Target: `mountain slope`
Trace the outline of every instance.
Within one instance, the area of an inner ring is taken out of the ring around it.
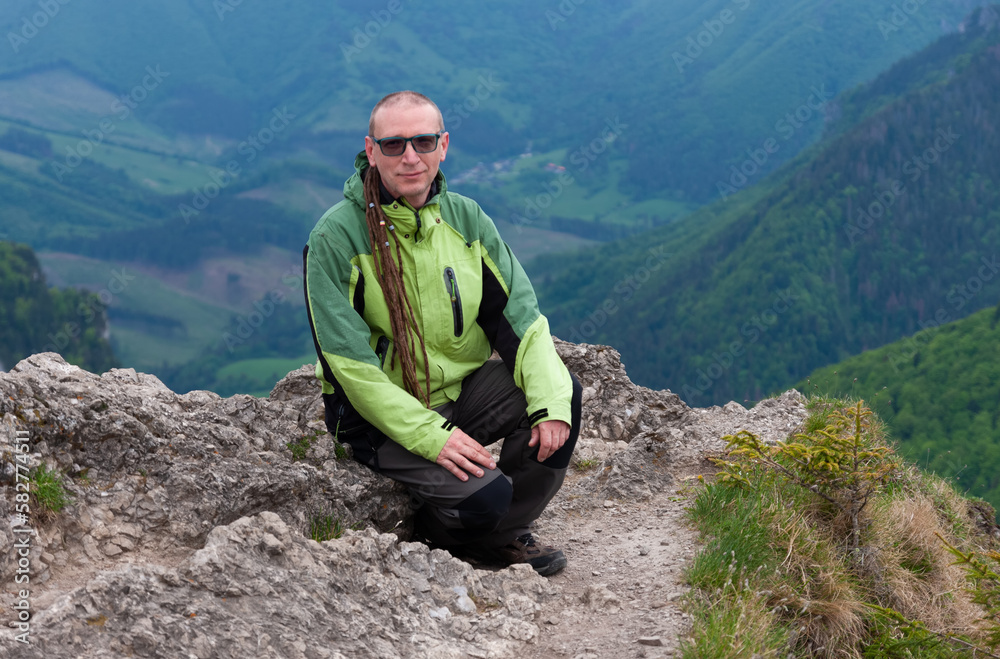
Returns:
[[[952,322],[946,320],[962,312],[962,297],[957,293],[938,316],[944,323],[928,319],[926,328],[914,335],[815,371],[798,386],[804,391],[835,395],[850,395],[871,400],[900,443],[901,452],[913,461],[944,476],[952,477],[971,494],[985,499],[1000,509],[1000,445],[997,441],[997,428],[1000,421],[1000,360],[995,349],[1000,342],[1000,305],[982,310],[966,318]]]
[[[60,290],[48,288],[37,259],[28,246],[0,240],[0,370],[11,367],[22,359],[37,352],[60,352],[66,360],[79,366],[101,372],[118,365],[106,337],[107,323],[105,305],[100,296],[72,289]]]
[[[98,15],[70,2],[0,60],[0,130],[0,207],[4,236],[36,247],[106,260],[107,270],[133,263],[167,279],[194,282],[165,293],[150,283],[147,297],[131,291],[112,307],[112,333],[122,354],[175,361],[198,354],[203,338],[220,347],[224,318],[272,289],[228,286],[243,274],[230,267],[213,269],[212,259],[257,262],[267,242],[292,254],[324,206],[337,202],[345,154],[357,148],[371,102],[390,87],[418,87],[439,100],[455,140],[444,171],[456,182],[480,159],[488,171],[507,161],[515,165],[491,180],[456,183],[455,189],[479,198],[521,256],[581,245],[579,237],[604,240],[675,220],[715,190],[716,172],[728,170],[728,158],[744,158],[734,144],[755,144],[784,112],[866,76],[957,23],[966,1],[921,10],[887,38],[873,39],[882,10],[855,0],[836,0],[818,7],[796,0],[766,6],[735,2],[657,4],[647,0],[615,5],[541,7],[523,0],[468,13],[440,0],[396,13],[356,1],[324,6],[289,0],[268,5],[184,3],[152,8],[110,0]],[[813,113],[760,169],[761,173],[788,157],[822,129],[821,113]],[[514,221],[528,203],[553,190],[557,163],[564,163],[572,182],[558,190],[550,208],[527,224]],[[0,8],[0,26],[17,35],[38,11],[38,2],[17,0]],[[187,300],[175,307],[161,303],[196,290],[208,272],[226,281],[225,300]],[[738,16],[690,63],[679,64],[674,54],[730,16]],[[276,111],[290,119],[278,134],[264,133]],[[235,163],[242,171],[234,181],[221,184],[218,171]],[[119,34],[144,33],[142,49]],[[209,202],[194,218],[179,209]],[[242,307],[228,298],[232,291],[242,294]],[[456,35],[429,43],[427,34]]]
[[[217,144],[234,144],[262,127],[275,107],[288,107],[297,118],[289,130],[300,152],[327,163],[355,147],[373,101],[390,89],[418,88],[438,99],[455,137],[453,162],[460,169],[518,154],[530,140],[539,153],[564,150],[567,158],[599,136],[605,123],[618,117],[627,125],[628,151],[611,158],[628,166],[626,181],[612,183],[638,199],[662,198],[704,201],[716,195],[716,180],[744,158],[744,150],[774,133],[775,122],[801,106],[817,87],[835,93],[864,80],[955,27],[976,1],[956,0],[903,16],[899,28],[887,32],[879,25],[892,17],[895,5],[836,0],[820,4],[791,0],[762,4],[745,0],[662,3],[638,0],[610,5],[563,3],[544,7],[526,0],[481,5],[475,12],[447,0],[377,6],[353,0],[322,4],[288,0],[261,5],[183,2],[153,7],[120,0],[108,0],[97,13],[70,2],[31,37],[10,45],[14,55],[0,60],[0,79],[11,84],[43,71],[64,70],[116,96],[127,94],[146,79],[147,66],[166,74],[160,86],[146,93],[117,129],[161,143],[167,138],[211,135]],[[23,22],[38,10],[36,0],[13,0],[0,9],[0,26],[7,35],[32,32]],[[785,161],[820,133],[824,123],[815,116],[796,128],[765,170]],[[39,122],[37,105],[19,103],[34,87],[9,90],[0,114]],[[93,129],[102,111],[99,105],[78,119],[78,129]],[[581,169],[581,185],[608,187],[600,177],[590,180]],[[141,43],[116,37],[127,32],[150,35]],[[532,191],[515,185],[508,190],[516,200]],[[608,203],[601,212],[610,216],[619,206]],[[62,111],[59,122],[73,121]]]
[[[693,404],[758,399],[768,392],[796,381],[818,367],[915,332],[920,321],[933,317],[959,287],[966,286],[963,315],[1000,299],[1000,278],[982,278],[969,289],[982,264],[1000,251],[1000,133],[995,119],[1000,115],[1000,30],[973,22],[966,32],[946,37],[965,49],[965,57],[936,63],[946,71],[935,82],[908,93],[803,156],[765,183],[713,206],[676,225],[587,254],[533,265],[542,301],[556,334],[565,339],[619,345],[634,377],[648,386],[669,387]]]

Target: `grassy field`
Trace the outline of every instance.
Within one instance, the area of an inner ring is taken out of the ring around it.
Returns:
[[[228,378],[239,378],[244,377],[255,381],[272,383],[269,388],[244,392],[252,395],[264,397],[268,396],[273,385],[290,372],[296,370],[306,364],[314,364],[316,360],[316,353],[308,353],[291,359],[275,358],[268,358],[244,360],[232,363],[220,369],[217,373],[217,379],[221,381]]]
[[[82,286],[110,300],[111,338],[116,354],[124,365],[141,370],[149,370],[164,363],[180,363],[195,357],[203,347],[220,341],[232,310],[199,299],[183,291],[165,284],[159,279],[124,266],[80,257],[42,253],[38,255],[51,284]]]
[[[696,209],[699,205],[674,199],[649,198],[636,202],[623,191],[622,181],[627,174],[627,160],[611,152],[595,161],[601,168],[600,185],[593,185],[594,174],[582,166],[576,154],[569,154],[565,148],[514,159],[509,169],[492,175],[488,180],[479,179],[451,184],[452,189],[478,198],[483,189],[489,190],[484,198],[493,200],[508,210],[493,220],[518,223],[523,227],[548,227],[550,218],[570,218],[582,225],[591,223],[599,227],[629,229],[647,228],[683,217]],[[461,173],[452,171],[448,175],[458,178]],[[571,233],[586,233],[584,227]],[[559,234],[570,233],[560,227]],[[554,167],[564,167],[561,172]]]
[[[343,199],[343,181],[332,181],[322,184],[312,181],[295,179],[277,184],[268,184],[240,194],[243,198],[263,199],[283,207],[295,209],[318,219],[328,209]]]
[[[160,144],[138,147],[114,143],[110,139],[94,146],[87,157],[93,161],[114,169],[121,169],[134,181],[162,194],[175,194],[205,184],[209,179],[209,173],[217,169],[210,164],[191,158],[172,148],[166,138],[161,137]],[[89,147],[79,147],[85,141],[83,134],[25,127],[21,122],[0,119],[0,133],[14,127],[46,137],[52,144],[54,155],[51,161],[61,165],[76,162],[68,159],[69,152],[84,153]],[[43,161],[4,152],[4,164],[16,166],[23,171],[36,173]],[[73,176],[71,170],[66,176]],[[155,147],[163,147],[161,152]]]

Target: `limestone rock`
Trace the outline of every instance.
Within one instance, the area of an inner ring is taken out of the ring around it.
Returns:
[[[582,428],[576,451],[577,460],[604,460],[620,450],[635,437],[647,432],[665,432],[670,428],[680,428],[688,424],[693,417],[692,411],[679,397],[668,390],[656,391],[635,385],[628,377],[617,351],[607,346],[584,344],[574,344],[555,339],[557,352],[569,369],[580,381],[583,388],[583,411]]]
[[[76,563],[104,560],[139,549],[154,550],[201,547],[212,528],[265,510],[276,512],[301,532],[308,533],[312,518],[340,519],[345,527],[357,523],[406,533],[411,514],[404,489],[351,460],[294,460],[287,444],[307,438],[313,445],[333,445],[325,431],[317,437],[319,386],[314,377],[310,385],[301,368],[276,386],[277,400],[240,395],[225,399],[204,390],[178,396],[153,376],[116,368],[99,376],[69,365],[56,353],[34,355],[0,376],[0,417],[8,431],[14,427],[31,432],[34,464],[44,462],[68,475],[62,479],[72,497],[70,506],[59,515],[60,540]],[[11,584],[14,565],[10,530],[0,526],[0,581]],[[42,527],[36,544],[41,552],[58,539]]]
[[[490,657],[511,656],[540,633],[532,617],[552,592],[550,586],[530,569],[509,569],[494,573],[478,571],[441,550],[430,550],[421,543],[400,543],[396,535],[348,531],[342,538],[321,543],[303,537],[274,513],[264,512],[211,530],[204,547],[175,567],[124,565],[96,576],[88,585],[75,589],[33,619],[39,632],[29,647],[17,647],[17,656],[31,659],[58,656],[90,657],[117,656],[225,658],[266,657],[287,658],[465,657],[471,652]],[[414,591],[412,583],[425,580],[433,586],[425,592]],[[15,650],[12,640],[0,638],[0,648]]]

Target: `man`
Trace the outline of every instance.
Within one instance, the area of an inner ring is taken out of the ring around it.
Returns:
[[[528,529],[561,486],[579,432],[581,389],[556,354],[545,317],[540,315],[530,282],[492,221],[473,200],[449,191],[438,166],[445,160],[450,140],[440,110],[428,97],[406,90],[385,96],[372,111],[364,150],[355,160],[356,173],[345,183],[343,200],[324,214],[311,234],[303,255],[306,303],[318,357],[317,376],[322,382],[327,428],[339,441],[351,444],[356,459],[376,471],[407,485],[417,506],[417,532],[432,544],[493,562],[527,562],[542,575],[554,574],[567,564],[563,551],[537,543]],[[503,438],[504,443],[497,463],[484,447]],[[495,349],[503,361],[489,359]]]

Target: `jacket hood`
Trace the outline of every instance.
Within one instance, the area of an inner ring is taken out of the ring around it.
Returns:
[[[363,184],[364,177],[370,167],[368,161],[366,152],[361,150],[356,157],[354,165],[355,173],[345,182],[343,191],[344,197],[361,207],[365,208]],[[432,203],[433,197],[446,192],[446,180],[440,168],[434,181],[437,185],[437,195],[432,195],[427,204]],[[391,202],[392,198],[383,185],[382,192],[382,200],[383,204]]]

